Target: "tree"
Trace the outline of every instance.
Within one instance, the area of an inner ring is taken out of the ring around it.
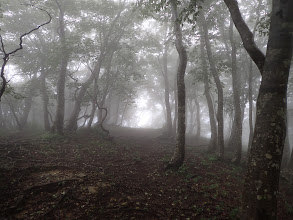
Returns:
[[[172,120],[171,115],[170,98],[170,90],[168,72],[168,57],[169,41],[166,36],[165,43],[164,43],[163,62],[163,68],[162,75],[163,73],[165,91],[164,92],[165,101],[166,113],[166,117],[167,135],[168,137],[172,136]],[[167,35],[168,31],[166,31],[166,35]]]
[[[223,159],[224,155],[224,123],[223,112],[224,100],[223,89],[222,84],[220,80],[219,74],[216,67],[213,57],[212,52],[210,41],[208,34],[208,31],[206,21],[203,13],[200,13],[200,19],[202,27],[202,31],[201,36],[203,36],[205,43],[207,54],[208,59],[210,66],[211,72],[216,84],[218,96],[218,100],[217,117],[218,124],[217,137],[217,146],[219,149],[219,157]]]
[[[204,48],[205,44],[204,40],[204,36],[201,35],[200,40],[200,51],[202,66],[203,73],[204,89],[204,94],[206,98],[209,112],[210,125],[211,131],[211,136],[210,141],[208,147],[208,151],[211,152],[215,152],[217,145],[217,126],[215,118],[215,112],[213,103],[212,98],[210,93],[209,76],[209,72],[207,66],[205,52]]]
[[[69,132],[76,131],[78,118],[81,108],[82,103],[85,95],[89,93],[88,90],[94,81],[97,80],[96,85],[98,82],[100,77],[100,73],[106,59],[110,55],[114,45],[118,45],[122,38],[127,32],[127,28],[129,27],[133,17],[133,11],[129,10],[126,3],[119,4],[114,2],[107,2],[107,4],[101,3],[98,2],[94,4],[90,1],[91,10],[96,9],[91,16],[84,15],[85,23],[90,24],[86,32],[84,30],[84,38],[88,38],[88,41],[92,41],[89,36],[91,33],[95,33],[94,45],[91,47],[95,49],[92,55],[91,53],[89,59],[94,60],[91,64],[95,67],[91,67],[91,71],[90,75],[86,81],[82,82],[75,99],[75,102],[66,127]],[[92,95],[92,100],[95,99],[96,94]],[[96,22],[95,18],[96,19],[100,22]],[[97,13],[100,12],[101,14]]]
[[[245,48],[257,66],[262,76],[261,84],[257,101],[255,129],[248,160],[248,169],[245,179],[244,188],[242,196],[242,219],[277,219],[277,200],[281,161],[286,134],[287,85],[293,48],[293,39],[292,35],[293,25],[293,1],[273,0],[270,22],[269,37],[266,55],[263,54],[254,42],[253,35],[241,15],[238,4],[236,0],[224,0],[231,14],[234,23],[242,39]]]
[[[177,80],[178,102],[178,118],[177,127],[176,146],[174,154],[166,169],[178,169],[183,163],[185,155],[185,97],[185,84],[184,80],[185,72],[187,64],[187,53],[184,47],[182,37],[182,32],[179,21],[178,17],[177,4],[175,0],[170,0],[170,2],[172,13],[172,18],[174,26],[174,33],[176,38],[175,43],[176,48],[179,55],[179,63],[177,71]]]
[[[232,142],[233,146],[236,150],[235,156],[232,161],[239,165],[241,161],[242,145],[242,118],[241,107],[240,94],[241,90],[240,79],[239,74],[237,70],[236,45],[234,40],[233,23],[231,19],[230,21],[229,36],[231,45],[232,45],[231,57],[232,81],[233,94],[234,110],[234,118],[235,128],[231,131],[234,131],[232,138]]]
[[[58,134],[63,134],[64,121],[65,101],[65,86],[67,71],[67,67],[69,60],[69,56],[66,44],[65,28],[64,15],[65,17],[63,6],[60,5],[59,0],[55,0],[56,3],[58,7],[59,13],[59,28],[58,26],[59,31],[58,32],[61,45],[61,59],[59,73],[57,85],[57,100],[56,115],[54,125]]]

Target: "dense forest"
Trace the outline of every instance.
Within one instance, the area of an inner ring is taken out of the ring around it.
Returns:
[[[0,97],[0,219],[244,219],[293,219],[293,78],[291,64],[293,49],[293,0],[182,0],[8,0],[0,0],[0,54],[1,58]]]

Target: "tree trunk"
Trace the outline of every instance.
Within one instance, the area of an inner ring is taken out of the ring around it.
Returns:
[[[252,81],[253,73],[252,64],[252,60],[250,60],[249,67],[248,85],[248,89],[249,107],[249,134],[248,151],[249,154],[250,150],[250,149],[252,141],[254,129],[253,126],[253,104],[252,87]]]
[[[168,54],[169,42],[166,41],[164,46],[163,61],[163,69],[164,85],[165,89],[164,94],[165,101],[166,115],[166,119],[167,135],[168,137],[172,136],[172,125],[171,110],[169,97],[170,95],[169,81],[168,76]]]
[[[199,139],[201,135],[201,127],[200,112],[200,103],[199,105],[197,94],[195,94],[195,98],[196,112],[196,133],[195,135],[197,139]]]
[[[178,169],[183,163],[185,155],[185,98],[185,84],[184,79],[187,62],[187,53],[184,47],[182,37],[182,33],[180,25],[178,21],[178,17],[177,6],[175,0],[170,1],[172,13],[172,17],[174,25],[174,32],[176,37],[175,44],[177,51],[179,55],[179,64],[177,72],[177,78],[178,100],[178,121],[176,141],[176,146],[174,154],[166,169]]]
[[[293,170],[293,149],[291,149],[290,159],[288,165],[288,169]]]
[[[33,98],[33,94],[34,94],[31,88],[30,91],[28,95],[25,99],[24,101],[24,105],[23,114],[22,113],[21,117],[19,121],[20,125],[20,128],[21,130],[25,128],[27,124],[28,116],[30,112],[32,104]]]
[[[217,126],[215,118],[215,112],[213,103],[212,98],[210,92],[209,78],[209,74],[207,66],[205,53],[204,46],[204,37],[202,32],[201,30],[200,43],[201,63],[202,63],[204,74],[203,72],[204,86],[204,94],[206,98],[209,112],[210,125],[211,129],[211,136],[210,141],[208,147],[208,152],[214,152],[216,151],[217,143]]]
[[[281,170],[288,167],[288,166],[290,159],[290,147],[288,133],[288,124],[287,127],[286,133],[287,133],[285,140],[283,153],[281,165]]]
[[[249,109],[249,134],[248,151],[247,151],[249,154],[252,141],[254,129],[253,126],[253,94],[252,90],[253,84],[252,86],[253,80],[253,63],[251,58],[249,62],[248,88]],[[261,1],[259,1],[259,4],[257,8],[257,18],[252,33],[254,38],[257,29],[258,23],[259,25],[260,13]]]
[[[83,83],[80,89],[80,91],[76,99],[73,110],[71,114],[67,124],[66,129],[67,130],[71,132],[76,131],[78,126],[77,127],[78,116],[80,112],[81,104],[85,94],[86,93],[89,86],[90,86],[94,79],[98,80],[102,64],[103,63],[105,58],[109,51],[110,51],[114,48],[109,48],[109,44],[111,46],[119,45],[118,44],[121,39],[124,33],[120,33],[114,38],[113,42],[109,42],[110,38],[115,30],[115,26],[119,19],[122,11],[123,11],[123,7],[121,9],[113,20],[109,28],[106,33],[103,33],[104,37],[100,50],[100,55],[98,60],[91,75],[87,81]],[[125,23],[126,25],[129,23]]]
[[[57,5],[59,9],[59,34],[61,45],[61,63],[60,70],[58,78],[57,87],[57,98],[56,115],[54,125],[56,128],[57,133],[62,135],[63,133],[64,122],[65,102],[65,86],[67,71],[67,66],[69,61],[69,57],[66,44],[65,31],[64,16],[64,12],[61,6],[58,1],[59,0],[55,0]]]
[[[94,120],[95,113],[97,108],[97,104],[98,100],[97,102],[98,91],[97,93],[98,87],[98,83],[97,83],[98,81],[96,77],[94,79],[93,97],[92,98],[92,107],[89,119],[87,126],[89,128],[91,128],[93,120]]]
[[[219,150],[219,157],[222,158],[224,157],[224,130],[223,109],[223,91],[222,84],[220,80],[218,72],[216,68],[212,54],[211,46],[210,43],[208,33],[207,25],[203,13],[201,13],[200,16],[202,24],[203,30],[203,34],[205,42],[208,58],[210,65],[211,72],[215,81],[218,93],[218,109],[217,113],[218,129],[218,138],[217,143]]]
[[[293,44],[292,30],[293,18],[293,1],[289,1],[273,0],[273,4],[266,57],[264,56],[251,40],[252,35],[242,18],[236,1],[232,0],[224,0],[229,9],[236,27],[237,27],[247,51],[257,65],[262,75],[262,79],[257,102],[256,119],[254,135],[248,160],[248,170],[246,175],[242,197],[242,219],[277,219],[277,198],[279,187],[280,168],[286,133],[287,93],[287,88],[290,64],[292,58]]]
[[[173,126],[173,136],[175,137],[177,134],[177,127],[178,111],[178,95],[177,90],[178,92],[177,87],[177,81],[175,78],[174,83],[174,111]]]
[[[3,102],[0,102],[0,128],[4,129],[6,127],[5,125],[4,116],[3,118],[2,104],[1,103]]]
[[[96,64],[94,69],[87,81],[82,84],[79,92],[75,100],[74,106],[67,124],[66,129],[66,130],[70,132],[74,132],[76,131],[78,126],[77,127],[78,116],[80,112],[81,105],[86,92],[88,88],[94,80],[99,78],[100,71],[104,56],[100,56],[100,57],[97,64]]]
[[[41,84],[40,91],[42,96],[43,102],[43,113],[44,127],[45,131],[50,131],[49,113],[48,108],[49,102],[49,98],[47,93],[46,84],[46,75],[43,69],[41,70],[40,83]]]
[[[39,80],[35,77],[31,80],[31,84],[28,89],[29,89],[28,93],[24,100],[24,107],[23,112],[20,119],[19,120],[19,125],[21,130],[25,128],[27,124],[28,117],[31,110],[33,99],[35,92],[36,87],[35,89],[36,81]]]
[[[240,164],[241,160],[242,146],[242,118],[240,100],[240,87],[241,89],[239,73],[237,73],[236,46],[234,41],[233,26],[233,22],[231,18],[230,20],[230,25],[229,32],[230,42],[232,46],[231,59],[232,57],[232,86],[233,90],[234,112],[234,118],[235,128],[233,128],[232,132],[234,133],[232,139],[232,145],[233,147],[236,151],[234,157],[232,161],[233,162],[237,164]]]

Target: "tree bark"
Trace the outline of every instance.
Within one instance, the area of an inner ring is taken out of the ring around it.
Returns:
[[[176,142],[176,146],[174,154],[166,169],[177,169],[183,164],[185,155],[185,127],[186,129],[185,122],[185,84],[184,80],[185,72],[187,64],[187,53],[184,47],[182,37],[182,33],[179,21],[178,20],[178,16],[177,5],[175,0],[171,0],[170,2],[172,13],[172,18],[174,25],[174,31],[176,39],[175,44],[177,51],[179,55],[179,65],[177,71],[177,78],[178,100],[178,120]]]
[[[292,35],[293,27],[293,1],[289,1],[273,0],[273,7],[272,9],[268,43],[266,56],[260,57],[252,50],[248,51],[251,57],[257,65],[262,75],[262,79],[257,102],[256,118],[255,129],[248,161],[248,170],[246,175],[242,197],[242,219],[277,219],[277,198],[279,186],[280,167],[286,134],[287,92],[288,79],[293,48],[293,39]],[[239,27],[239,22],[242,18],[235,0],[224,0],[229,9],[235,24],[242,38],[244,45],[249,41],[241,31]]]

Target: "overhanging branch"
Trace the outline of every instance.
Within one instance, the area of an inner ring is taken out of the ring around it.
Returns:
[[[6,52],[5,47],[2,36],[0,34],[1,50],[2,54],[3,52],[3,63],[1,67],[1,72],[0,76],[2,80],[2,84],[0,90],[0,102],[2,97],[5,91],[7,83],[7,81],[4,73],[5,67],[7,64],[11,55],[15,54],[15,53],[23,48],[22,43],[23,45],[23,38],[28,35],[37,30],[43,26],[48,24],[51,22],[52,18],[50,14],[45,10],[41,8],[35,7],[38,9],[42,11],[46,12],[49,17],[49,20],[46,22],[40,25],[35,28],[31,29],[30,31],[23,34],[19,37],[19,46],[14,50],[10,52]]]
[[[238,31],[243,42],[243,44],[246,50],[259,69],[261,74],[262,74],[262,72],[265,60],[265,56],[255,43],[253,33],[252,33],[243,19],[241,13],[239,9],[237,0],[224,0],[225,3],[229,10],[234,24]]]

